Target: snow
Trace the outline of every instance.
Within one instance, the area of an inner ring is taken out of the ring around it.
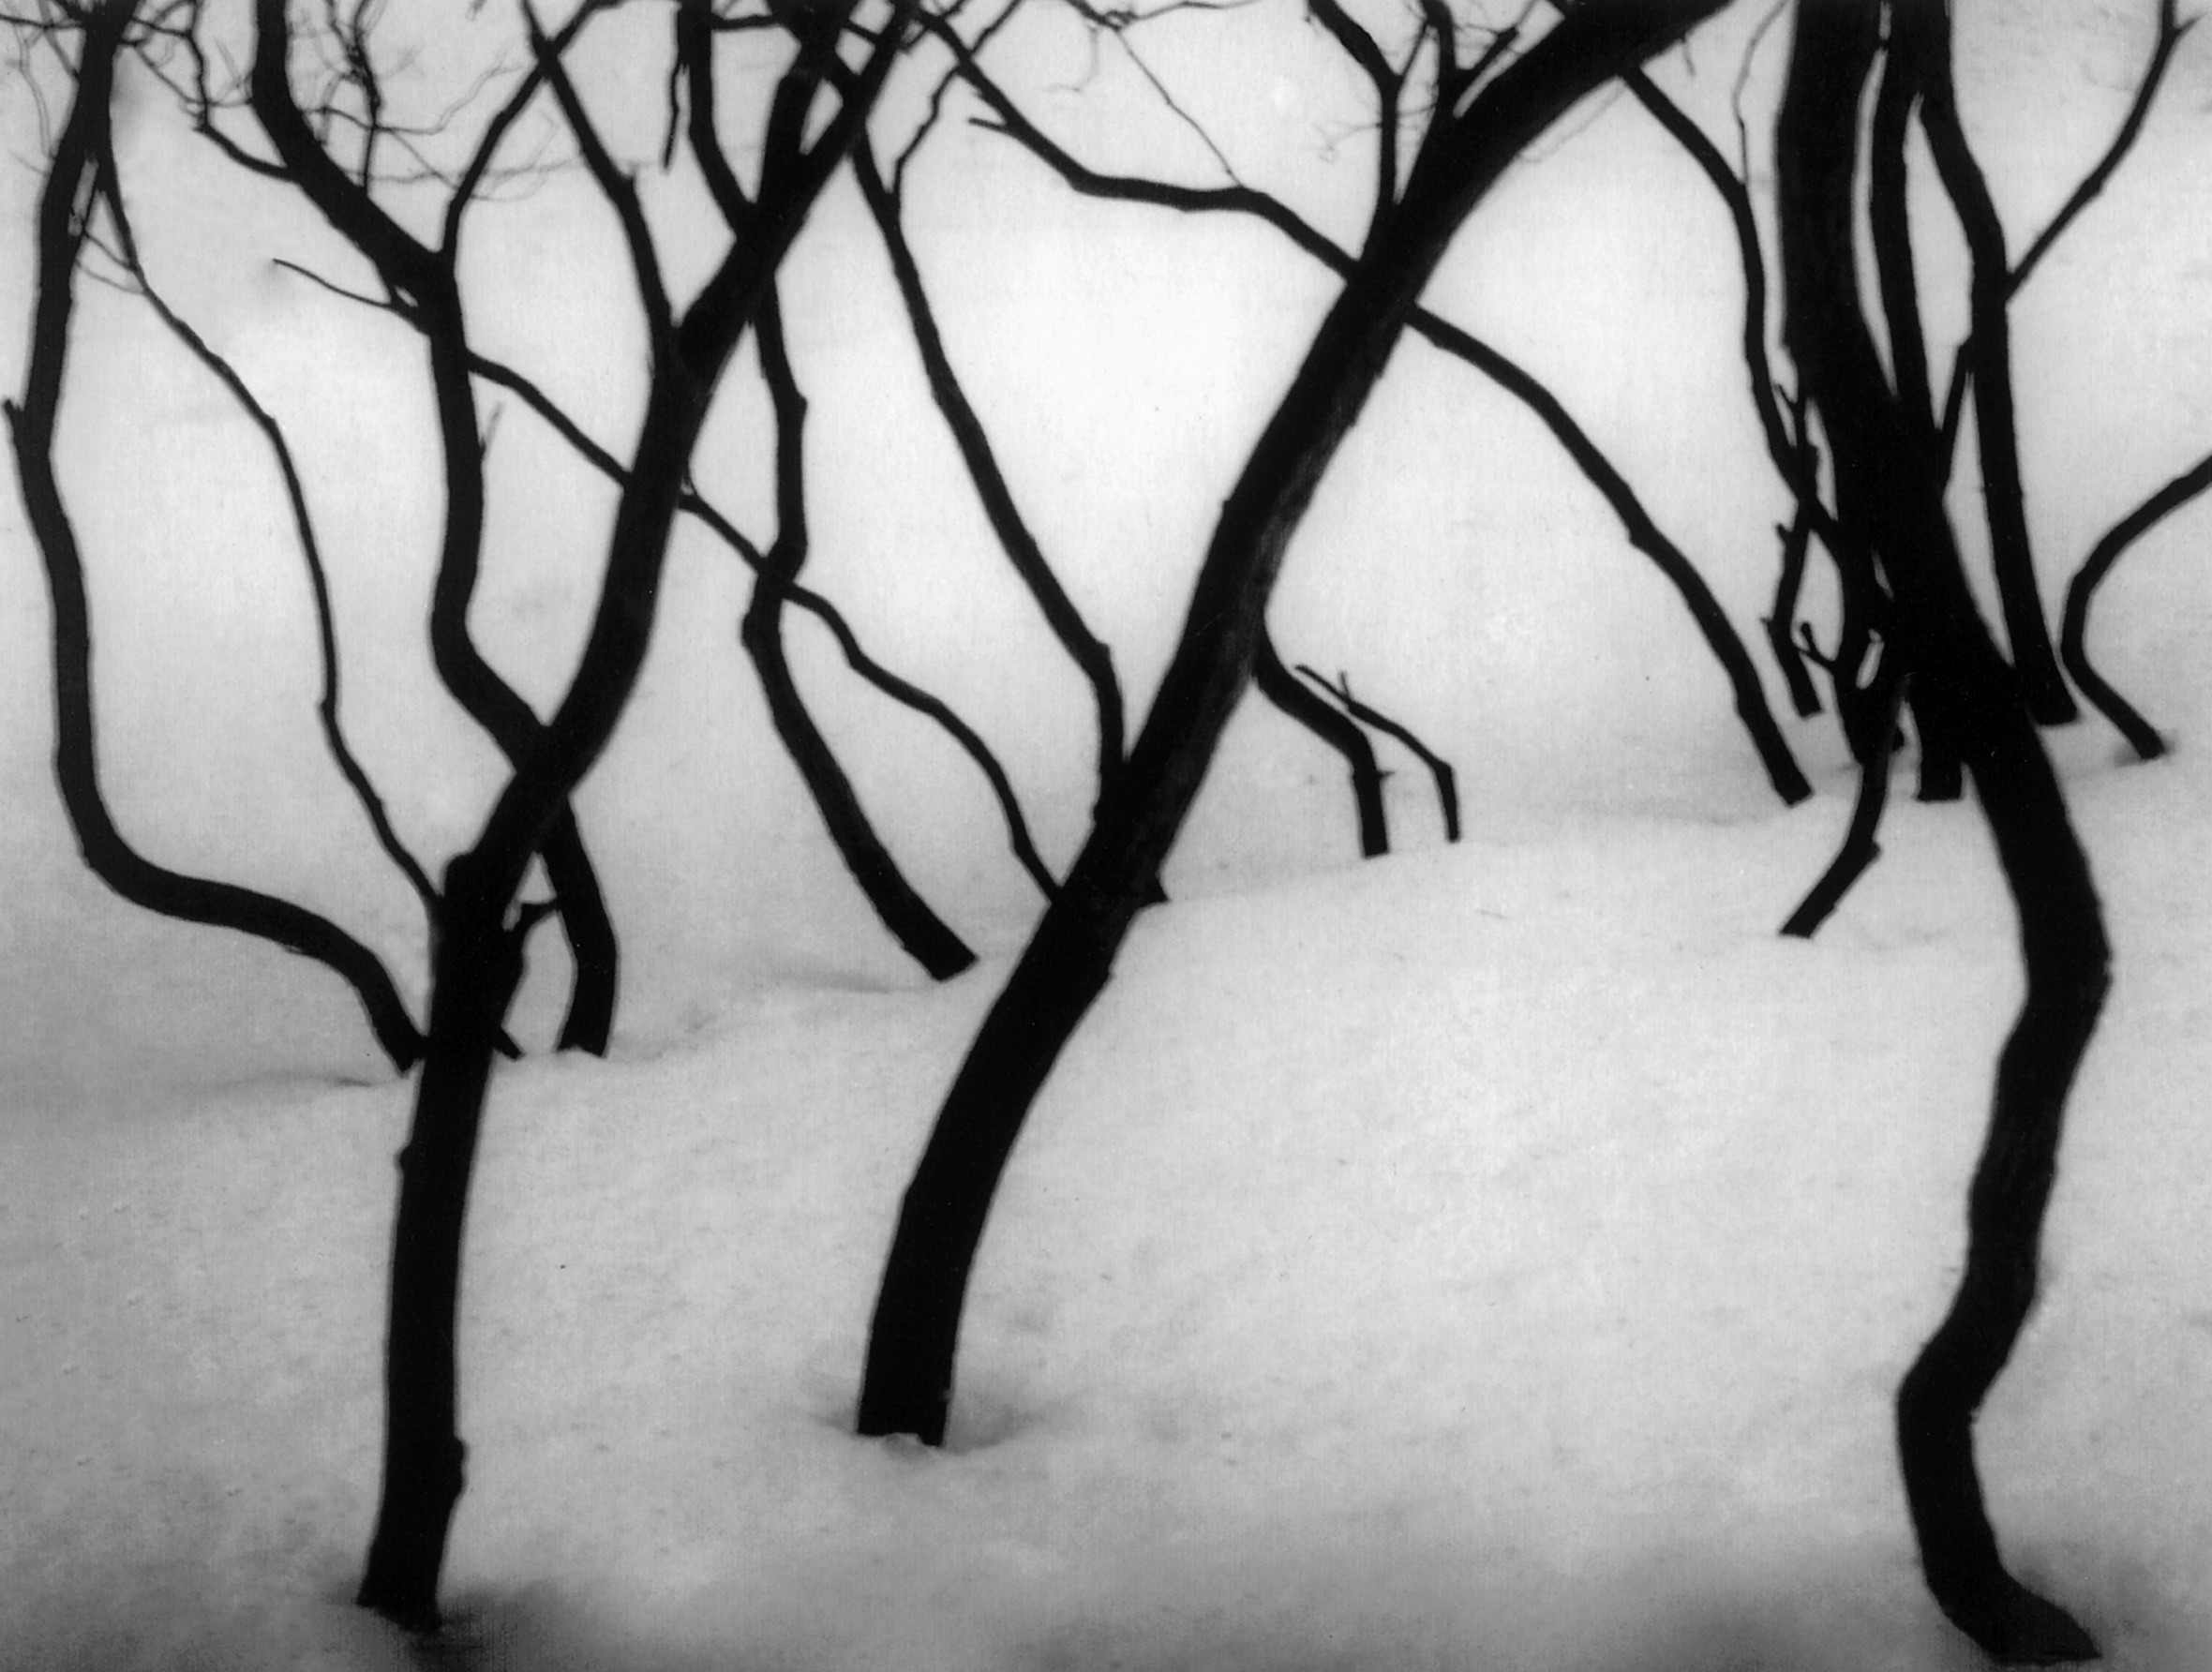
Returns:
[[[1811,946],[1772,933],[1841,829],[1842,784],[1801,810],[1725,820],[1596,813],[1150,912],[1031,1120],[1001,1199],[970,1299],[951,1442],[941,1456],[848,1435],[872,1284],[907,1166],[1007,959],[933,992],[780,983],[606,1064],[535,1058],[499,1074],[474,1200],[462,1348],[471,1472],[447,1571],[458,1648],[418,1651],[348,1604],[375,1490],[382,1240],[407,1090],[288,1075],[137,1112],[103,1106],[5,1128],[4,1658],[22,1667],[980,1668],[1966,1668],[1978,1663],[1921,1593],[1890,1449],[1890,1394],[1956,1275],[1965,1177],[2017,985],[2003,893],[1972,809],[1895,808],[1882,861]],[[2118,1669],[2189,1666],[2212,1644],[2212,1442],[2192,1416],[2212,1376],[2212,1327],[2195,1232],[2212,1176],[2203,889],[2212,773],[2189,752],[2153,768],[2077,764],[2072,785],[2115,918],[2120,985],[2073,1103],[2040,1309],[1980,1426],[1994,1511],[2010,1556],[2081,1612]]]

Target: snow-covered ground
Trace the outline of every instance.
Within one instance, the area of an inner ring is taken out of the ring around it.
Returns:
[[[471,1224],[463,1355],[471,1470],[448,1567],[457,1646],[427,1657],[348,1605],[376,1490],[381,1283],[405,1088],[301,1074],[0,1126],[0,1664],[35,1668],[905,1668],[1858,1672],[1977,1665],[1921,1590],[1890,1445],[1890,1394],[1956,1275],[1962,1196],[2017,982],[2003,892],[1972,809],[1895,808],[1884,858],[1815,944],[1784,943],[1772,929],[1822,864],[1847,806],[1839,783],[1803,810],[1718,819],[1589,814],[1151,912],[1036,1113],[1011,1171],[971,1296],[952,1443],[942,1455],[848,1435],[871,1286],[905,1172],[1005,957],[940,990],[786,980],[595,1064],[533,1059],[499,1076]],[[2212,769],[2199,754],[2122,769],[2085,727],[2065,740],[2118,943],[2118,988],[2072,1107],[2040,1311],[1980,1427],[1995,1514],[2014,1562],[2072,1605],[2130,1672],[2212,1665],[2212,1303],[2200,1227],[2212,1200],[2206,896]]]

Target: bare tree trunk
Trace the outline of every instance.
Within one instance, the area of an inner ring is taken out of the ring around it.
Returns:
[[[980,503],[1005,554],[1063,649],[1091,687],[1097,719],[1099,796],[1103,797],[1124,762],[1126,726],[1122,694],[1108,647],[1094,635],[1050,565],[1016,502],[984,428],[954,371],[904,226],[902,190],[885,182],[865,135],[853,154],[855,173],[889,256],[933,397],[958,448]]]
[[[1813,793],[1768,706],[1756,667],[1724,611],[1690,560],[1655,523],[1628,483],[1545,385],[1489,344],[1422,307],[1411,314],[1411,328],[1442,351],[1468,363],[1524,404],[1549,429],[1619,518],[1632,546],[1650,557],[1680,595],[1732,688],[1736,709],[1778,797],[1791,805]],[[933,31],[954,49],[962,73],[992,110],[1006,131],[1080,192],[1111,201],[1145,202],[1190,213],[1218,212],[1249,215],[1265,221],[1341,277],[1351,275],[1355,259],[1277,199],[1246,187],[1193,187],[1129,176],[1103,175],[1084,166],[1034,126],[941,24],[932,24]],[[1762,272],[1754,266],[1749,275],[1763,284]]]
[[[1580,97],[1677,39],[1718,5],[1718,0],[1577,9],[1465,105],[1440,111],[1412,167],[1400,202],[1385,210],[1229,498],[1203,564],[1180,640],[1120,782],[962,1065],[904,1198],[874,1315],[857,1425],[863,1435],[911,1434],[933,1445],[944,1439],[964,1289],[995,1189],[1028,1110],[1067,1041],[1107,979],[1114,955],[1173,844],[1257,657],[1267,599],[1288,545],[1332,456],[1358,417],[1450,237],[1516,156]]]
[[[1859,878],[1880,856],[1877,833],[1887,801],[1897,722],[1908,681],[1890,664],[1894,653],[1885,652],[1884,664],[1877,669],[1874,684],[1887,719],[1872,757],[1861,766],[1861,784],[1846,836],[1834,860],[1781,928],[1785,936],[1811,939]]]
[[[101,0],[82,18],[74,99],[52,150],[37,218],[37,291],[23,400],[5,404],[28,523],[45,568],[52,611],[56,739],[54,768],[62,801],[88,868],[122,898],[166,917],[245,933],[321,963],[352,986],[381,1048],[402,1072],[421,1056],[424,1041],[386,969],[371,949],[317,913],[256,890],[169,870],[141,856],[115,826],[99,784],[93,696],[91,620],[82,554],[54,469],[53,451],[74,313],[74,286],[80,255],[101,193],[112,187],[99,178],[110,156],[110,110],[116,59],[134,17],[132,0]]]
[[[1349,719],[1390,736],[1406,747],[1428,768],[1435,784],[1446,842],[1456,843],[1461,839],[1460,813],[1456,772],[1451,763],[1432,750],[1411,728],[1353,696],[1347,674],[1339,671],[1338,681],[1332,685],[1311,667],[1300,664],[1295,671],[1339,704]]]
[[[2085,640],[2088,611],[2096,593],[2121,555],[2158,522],[2212,485],[2212,455],[2164,485],[2117,523],[2098,543],[2070,583],[2062,622],[2061,651],[2069,672],[2088,698],[2123,735],[2143,761],[2160,758],[2167,749],[2157,729],[2098,672],[2087,654]]]
[[[887,930],[934,979],[946,980],[973,966],[976,955],[913,888],[876,833],[847,777],[806,709],[790,671],[781,634],[785,601],[809,552],[802,447],[806,405],[788,359],[773,293],[757,321],[757,344],[776,415],[779,529],[742,622],[740,635],[759,678],[775,728],[809,790],[840,856]]]
[[[289,178],[372,265],[392,294],[407,298],[406,316],[426,339],[439,429],[446,500],[429,625],[433,660],[448,691],[514,766],[538,746],[544,728],[537,715],[480,653],[467,626],[481,565],[486,512],[483,451],[457,267],[457,240],[473,183],[456,189],[446,209],[445,243],[437,249],[423,244],[384,212],[368,188],[332,159],[280,77],[263,72],[256,76],[251,104]],[[563,808],[546,833],[543,857],[575,965],[571,999],[559,1038],[560,1046],[604,1055],[609,1041],[617,994],[619,949],[601,888],[570,809]]]
[[[412,1630],[434,1630],[440,1622],[436,1598],[453,1513],[464,1487],[466,1450],[457,1429],[456,1317],[467,1201],[492,1063],[523,968],[524,926],[506,926],[507,901],[486,877],[493,864],[480,852],[456,858],[444,876],[445,912],[435,962],[430,1035],[409,1138],[397,1159],[400,1177],[390,1276],[382,1498],[356,1602]]]
[[[447,867],[445,928],[433,966],[432,1038],[400,1172],[385,1365],[386,1441],[382,1492],[359,1602],[416,1629],[438,1625],[437,1584],[466,1456],[456,1426],[455,1325],[468,1187],[495,1047],[518,978],[531,914],[509,919],[531,858],[609,741],[631,694],[650,644],[671,529],[685,497],[693,454],[730,357],[765,303],[781,261],[873,104],[913,22],[913,0],[898,0],[859,70],[835,64],[835,48],[853,7],[841,4],[794,17],[800,48],[770,96],[759,199],[724,202],[735,241],[680,318],[672,310],[634,182],[610,157],[551,45],[532,28],[531,40],[594,181],[621,221],[650,331],[652,373],[628,481],[615,511],[599,603],[571,684],[532,752],[513,771],[472,846]],[[286,0],[259,0],[255,99],[289,102]],[[695,148],[703,168],[726,167],[714,136],[711,62],[694,64]],[[817,128],[813,109],[833,66],[840,71],[836,114]]]
[[[1389,852],[1386,814],[1382,796],[1383,778],[1371,745],[1355,722],[1308,689],[1283,663],[1268,633],[1263,625],[1253,672],[1254,682],[1261,694],[1287,717],[1296,722],[1345,758],[1350,775],[1362,858],[1382,857]]]
[[[2007,1360],[2035,1294],[2041,1226],[2052,1186],[2066,1096],[2092,1032],[2109,982],[2109,951],[2089,869],[2018,678],[1990,638],[1970,593],[1942,500],[1942,460],[1911,444],[1911,431],[1884,379],[1856,291],[1852,194],[1860,97],[1875,52],[1881,9],[1876,0],[1801,5],[1776,139],[1788,341],[1828,434],[1836,463],[1839,516],[1865,530],[1893,590],[1892,637],[1925,711],[1954,729],[2016,906],[2027,998],[2000,1056],[1985,1148],[1969,1194],[1966,1265],[1951,1309],[1901,1385],[1896,1411],[1901,1464],[1929,1588],[1947,1615],[1985,1650],[2008,1664],[2093,1658],[2095,1644],[2065,1611],[2023,1586],[2004,1567],[1984,1506],[1971,1442],[1974,1414]]]
[[[1960,121],[1955,100],[1949,0],[1891,7],[1890,52],[1908,62],[1919,90],[1921,125],[1941,178],[1958,216],[1971,257],[1970,332],[1963,352],[1968,355],[1992,560],[2011,650],[2030,710],[2041,724],[2065,724],[2079,716],[2053,650],[2039,590],[2025,513],[2011,381],[2009,310],[2012,283],[2003,226]]]

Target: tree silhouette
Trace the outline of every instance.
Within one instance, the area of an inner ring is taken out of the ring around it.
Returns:
[[[2098,672],[2086,650],[2087,615],[2097,591],[2123,554],[2156,525],[2212,485],[2212,455],[2207,455],[2157,490],[2113,526],[2097,543],[2070,583],[2062,622],[2061,654],[2068,671],[2095,707],[2121,732],[2142,760],[2155,759],[2165,754],[2165,743],[2154,726]]]
[[[1409,327],[1432,346],[1474,368],[1528,409],[1548,430],[1619,520],[1631,545],[1650,559],[1677,592],[1727,681],[1738,716],[1777,796],[1791,805],[1811,796],[1811,789],[1769,707],[1756,669],[1726,615],[1692,560],[1657,523],[1620,470],[1542,381],[1488,342],[1423,306],[1413,308]],[[990,112],[980,124],[1000,130],[1052,169],[1075,191],[1103,200],[1151,204],[1181,213],[1246,215],[1270,225],[1308,256],[1348,279],[1356,259],[1279,199],[1237,181],[1218,187],[1197,187],[1094,170],[1039,129],[981,66],[977,50],[939,21],[929,25],[953,53],[960,73]],[[1355,42],[1351,53],[1374,83],[1380,110],[1397,113],[1407,69],[1394,69],[1378,52],[1357,46],[1365,31],[1348,34],[1329,20],[1349,17],[1337,7],[1316,9],[1336,38]],[[1396,129],[1378,115],[1378,133],[1395,139]]]
[[[2127,112],[2107,145],[2016,261],[2006,264],[2005,236],[1957,113],[1946,6],[1917,9],[1889,43],[1869,124],[1866,207],[1891,368],[1908,423],[1933,423],[1943,473],[1948,479],[1967,392],[1984,368],[1995,385],[1976,405],[1993,550],[2010,635],[2028,678],[2038,717],[2047,724],[2071,718],[2071,705],[2051,656],[2026,533],[2011,406],[2007,305],[2112,178],[2135,144],[2179,43],[2194,22],[2179,20],[2173,0],[2160,0],[2150,52]],[[1732,166],[1704,131],[1641,74],[1629,77],[1630,89],[1706,174],[1731,217],[1745,285],[1744,363],[1770,458],[1799,507],[1783,538],[1782,564],[1767,634],[1801,712],[1810,712],[1806,638],[1795,617],[1808,545],[1817,539],[1835,562],[1842,618],[1833,650],[1810,657],[1832,676],[1840,725],[1861,766],[1891,748],[1875,679],[1863,676],[1876,655],[1876,620],[1887,606],[1877,573],[1821,500],[1817,454],[1800,403],[1786,402],[1769,362],[1766,262],[1749,186],[1748,135],[1740,106],[1743,83],[1766,24],[1756,33],[1735,89],[1740,161]],[[1906,135],[1916,112],[1967,238],[1971,265],[1969,334],[1955,357],[1939,417],[1935,411],[1906,195]],[[1921,795],[1924,799],[1954,799],[1962,783],[1956,744],[1915,701],[1912,707],[1921,747]],[[2077,678],[2085,694],[2105,708],[2100,691]]]
[[[1344,757],[1350,776],[1361,857],[1377,858],[1390,851],[1382,792],[1383,777],[1370,742],[1353,719],[1314,694],[1284,663],[1263,624],[1255,655],[1253,685],[1274,707]]]
[[[680,507],[737,557],[769,593],[814,617],[832,634],[847,665],[873,688],[939,727],[972,760],[986,780],[1000,809],[1013,855],[1044,896],[1050,898],[1058,886],[1038,850],[1025,815],[1001,762],[975,728],[941,699],[889,668],[869,652],[842,611],[825,596],[773,569],[759,544],[743,533],[725,512],[695,487],[685,489]],[[586,463],[619,487],[627,482],[627,472],[616,456],[598,441],[532,378],[505,362],[471,349],[469,364],[477,380],[513,394]],[[405,304],[358,293],[310,269],[285,261],[280,263],[322,289],[353,303],[411,318]]]
[[[787,591],[805,561],[809,545],[803,443],[806,405],[785,348],[780,312],[771,289],[757,320],[756,340],[775,414],[778,532],[765,556],[740,636],[757,671],[773,725],[805,781],[840,853],[889,931],[934,979],[947,979],[972,965],[976,957],[907,882],[860,807],[859,798],[800,698],[783,644],[782,626]]]
[[[1859,162],[1859,114],[1885,21],[1880,0],[1801,7],[1777,127],[1777,199],[1786,303],[1785,338],[1834,457],[1837,517],[1873,554],[1893,604],[1886,618],[1886,679],[1911,678],[1917,705],[1939,716],[1958,743],[2016,907],[2026,985],[2025,1003],[2000,1055],[1985,1148],[1969,1194],[1966,1263],[1950,1310],[1905,1379],[1896,1402],[1900,1456],[1925,1575],[1936,1601],[1958,1627],[1998,1660],[2032,1664],[2093,1657],[2095,1645],[2070,1615],[2021,1584],[2004,1567],[1984,1506],[1972,1444],[1973,1415],[2003,1367],[2034,1298],[2041,1225],[2054,1177],[2065,1099],[2109,988],[2109,949],[2088,864],[2040,736],[2021,676],[1995,648],[1969,590],[1943,500],[1943,468],[1883,369],[1858,291],[1854,181]],[[1892,32],[1904,7],[1886,8]]]
[[[157,38],[129,0],[102,0],[81,9],[58,7],[36,20],[37,26],[78,37],[71,108],[52,144],[37,221],[37,295],[23,396],[5,407],[29,524],[43,563],[52,607],[57,784],[87,867],[124,899],[168,917],[253,934],[327,966],[353,988],[382,1049],[401,1071],[421,1058],[425,1041],[383,963],[366,947],[321,915],[264,892],[174,871],[143,857],[116,826],[100,786],[93,695],[93,640],[83,558],[55,470],[54,447],[76,306],[76,283],[97,216],[105,211],[116,234],[118,259],[137,270],[113,157],[110,112],[117,62],[128,44],[146,46]],[[336,663],[311,525],[281,432],[223,362],[202,351],[201,358],[253,416],[277,458],[314,588],[322,634],[325,737],[344,771],[351,758],[336,724]],[[381,803],[356,765],[346,773],[394,857],[405,855],[381,817]],[[163,306],[161,315],[191,343],[197,336]]]
[[[1267,599],[1290,543],[1332,457],[1361,414],[1451,237],[1515,157],[1582,97],[1685,35],[1719,0],[1574,10],[1523,53],[1510,32],[1472,61],[1460,60],[1457,23],[1441,7],[1424,13],[1412,47],[1433,58],[1435,93],[1425,128],[1401,175],[1389,140],[1368,240],[1225,502],[1193,591],[1184,629],[1115,793],[1108,798],[1058,899],[1049,907],[964,1060],[904,1200],[874,1314],[857,1424],[863,1434],[910,1434],[941,1444],[952,1393],[954,1356],[966,1283],[993,1196],[1026,1114],[1062,1049],[1108,979],[1114,955],[1166,858],[1258,656]],[[1402,77],[1358,24],[1326,0],[1315,7],[1367,69],[1386,112],[1395,110]]]
[[[1428,768],[1435,783],[1446,842],[1457,843],[1460,838],[1460,813],[1455,768],[1427,745],[1411,728],[1353,696],[1349,676],[1340,671],[1334,685],[1303,663],[1294,671],[1334,700],[1351,720],[1389,736],[1402,744]]]

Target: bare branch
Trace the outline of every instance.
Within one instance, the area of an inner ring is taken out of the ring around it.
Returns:
[[[1381,731],[1399,741],[1427,766],[1435,783],[1447,843],[1460,841],[1460,813],[1455,769],[1449,762],[1433,751],[1410,728],[1353,696],[1347,674],[1339,670],[1337,682],[1333,685],[1311,667],[1302,664],[1294,670],[1337,701],[1353,720]]]
[[[2087,613],[2096,592],[2122,554],[2160,522],[2212,485],[2212,455],[2208,455],[2156,491],[2117,523],[2100,540],[2070,584],[2062,623],[2061,653],[2069,672],[2095,706],[2120,730],[2143,760],[2157,759],[2166,750],[2157,730],[2100,676],[2090,662],[2085,648]]]
[[[1494,348],[1425,308],[1415,308],[1408,324],[1433,345],[1474,366],[1519,400],[1544,422],[1620,518],[1632,545],[1652,558],[1678,590],[1729,680],[1739,713],[1778,794],[1792,803],[1812,793],[1767,705],[1756,668],[1721,606],[1688,559],[1652,518],[1625,479],[1544,384]],[[1275,197],[1248,187],[1187,187],[1136,177],[1102,175],[1081,163],[1037,128],[954,37],[949,41],[964,74],[998,119],[994,126],[1024,146],[1081,193],[1107,200],[1147,202],[1187,213],[1237,212],[1263,219],[1340,276],[1353,271],[1353,258]]]
[[[579,97],[554,43],[545,35],[531,0],[521,0],[530,40],[538,66],[552,89],[591,175],[617,216],[633,265],[651,339],[658,352],[673,331],[673,310],[660,271],[656,249],[632,177],[617,167]],[[595,9],[599,0],[587,0],[577,17]]]
[[[705,526],[754,572],[760,584],[817,619],[835,639],[847,664],[859,677],[897,703],[934,722],[968,755],[987,780],[999,805],[1015,857],[1048,900],[1059,887],[1038,849],[1009,778],[982,737],[945,702],[877,662],[865,649],[848,621],[829,599],[770,567],[762,549],[696,489],[685,489],[678,508]],[[493,357],[472,351],[468,357],[471,373],[487,382],[509,391],[597,471],[620,488],[627,484],[630,474],[609,449],[598,442],[532,379]],[[415,313],[405,302],[354,292],[304,267],[283,261],[284,266],[341,298],[413,321]]]
[[[163,297],[150,280],[141,260],[117,181],[112,176],[106,197],[124,261],[146,302],[170,331],[222,384],[266,440],[282,479],[303,562],[307,572],[317,623],[324,686],[317,708],[327,748],[367,818],[381,848],[413,888],[432,927],[437,924],[441,904],[435,885],[393,825],[382,799],[347,740],[340,719],[340,667],[331,591],[303,481],[282,426],[234,369]]]
[[[89,869],[121,897],[162,915],[251,934],[322,963],[352,987],[382,1048],[402,1071],[421,1058],[424,1039],[377,954],[329,920],[292,903],[243,887],[172,871],[142,856],[115,826],[100,786],[92,699],[91,625],[83,560],[53,466],[53,446],[74,307],[73,282],[103,168],[112,171],[108,118],[115,62],[131,15],[127,7],[108,5],[88,14],[70,114],[51,151],[51,166],[37,213],[37,291],[22,400],[2,403],[11,433],[28,524],[45,568],[52,611],[56,735],[54,767],[62,799]]]
[[[1811,939],[1852,887],[1879,857],[1878,829],[1887,803],[1891,768],[1899,721],[1910,682],[1903,669],[1891,666],[1896,652],[1885,649],[1869,698],[1881,722],[1873,749],[1861,767],[1860,786],[1846,837],[1830,866],[1782,927],[1782,935]]]
[[[2042,231],[2036,235],[2008,276],[2006,296],[2015,294],[2078,216],[2100,194],[2133,145],[2149,112],[2175,49],[2199,19],[2178,20],[2175,0],[2160,0],[2151,55],[2128,112],[2108,146]],[[1947,459],[1954,447],[1965,390],[1971,377],[1971,342],[1963,346],[1954,363],[1940,429]]]

